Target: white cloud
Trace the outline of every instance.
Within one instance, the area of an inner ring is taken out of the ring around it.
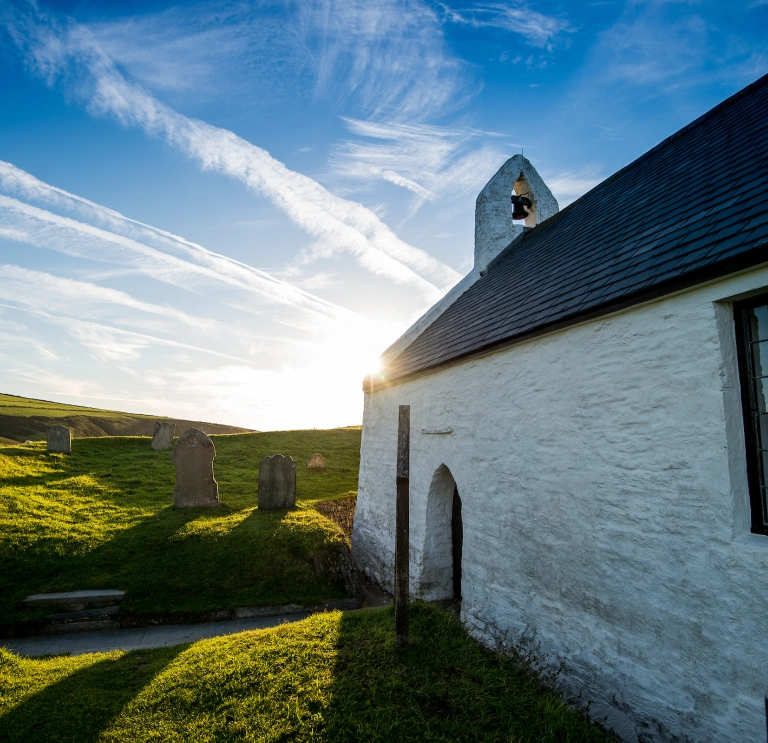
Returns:
[[[523,36],[529,44],[539,47],[551,46],[557,36],[563,33],[575,31],[566,19],[546,15],[531,9],[527,4],[519,2],[510,5],[490,3],[476,5],[470,8],[453,9],[444,4],[443,8],[448,21],[478,28],[488,27],[501,29]]]
[[[193,316],[172,307],[159,305],[139,300],[122,291],[97,285],[93,283],[58,277],[48,273],[0,263],[0,299],[16,304],[38,309],[55,306],[59,312],[81,312],[92,313],[97,306],[112,306],[122,310],[126,309],[159,317],[186,325],[200,331],[213,328],[216,324],[211,319]]]
[[[299,26],[302,42],[310,52],[317,81],[317,91],[326,95],[335,92],[343,100],[351,99],[359,109],[374,118],[423,119],[445,111],[458,109],[473,95],[463,63],[447,51],[440,25],[440,19],[429,5],[418,0],[310,0],[299,4]]]
[[[600,173],[599,169],[590,167],[577,171],[568,171],[555,174],[546,178],[546,183],[557,199],[561,209],[599,184],[604,178]]]
[[[70,22],[60,23],[38,17],[17,18],[10,29],[19,46],[26,49],[37,70],[49,80],[61,75],[73,64],[81,77],[77,89],[92,113],[115,116],[122,124],[140,127],[150,134],[160,136],[198,162],[203,169],[216,171],[241,181],[254,191],[268,198],[313,238],[314,242],[305,259],[345,251],[351,253],[360,265],[373,273],[416,288],[429,300],[435,300],[461,277],[458,273],[426,253],[400,240],[373,212],[359,204],[336,196],[308,177],[289,169],[266,152],[229,131],[183,116],[161,103],[140,87],[127,81],[101,49],[88,29]],[[86,73],[87,82],[81,78]]]
[[[496,139],[498,135],[465,127],[445,127],[421,124],[403,124],[395,122],[367,121],[345,118],[345,123],[352,134],[360,139],[346,141],[332,150],[330,166],[334,175],[367,183],[380,178],[412,191],[422,201],[426,200],[462,198],[479,190],[507,157],[500,147],[486,141]]]

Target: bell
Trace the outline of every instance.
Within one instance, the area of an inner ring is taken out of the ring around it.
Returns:
[[[511,197],[511,202],[513,206],[512,216],[513,220],[522,220],[528,217],[530,213],[523,208],[532,206],[532,202],[528,198],[514,194]]]

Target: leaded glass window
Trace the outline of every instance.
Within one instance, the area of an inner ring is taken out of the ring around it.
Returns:
[[[745,435],[747,447],[747,466],[752,508],[752,531],[768,535],[768,294],[739,303],[735,307],[735,315],[739,345],[739,362],[745,423]]]

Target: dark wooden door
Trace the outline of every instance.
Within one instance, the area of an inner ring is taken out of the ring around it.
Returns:
[[[451,525],[452,539],[452,557],[453,579],[453,598],[457,601],[461,600],[462,596],[461,580],[462,568],[463,530],[461,508],[461,501],[457,487],[454,488]]]

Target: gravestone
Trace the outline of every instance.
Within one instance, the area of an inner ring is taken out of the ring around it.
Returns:
[[[213,463],[215,456],[215,449],[212,441],[205,433],[194,427],[184,432],[176,441],[172,456],[176,469],[176,485],[174,491],[174,507],[219,506],[218,485],[214,478]]]
[[[307,469],[322,469],[326,468],[326,459],[322,455],[318,453],[313,453],[310,457],[307,463]]]
[[[258,506],[260,510],[287,508],[294,507],[296,498],[296,480],[297,462],[289,456],[277,454],[270,457],[265,457],[259,464],[258,487]]]
[[[156,451],[168,450],[172,445],[175,432],[175,423],[171,422],[167,422],[155,421],[153,438],[151,444],[151,448]]]
[[[51,452],[67,453],[71,453],[71,430],[65,426],[57,425],[47,430],[47,450]]]

